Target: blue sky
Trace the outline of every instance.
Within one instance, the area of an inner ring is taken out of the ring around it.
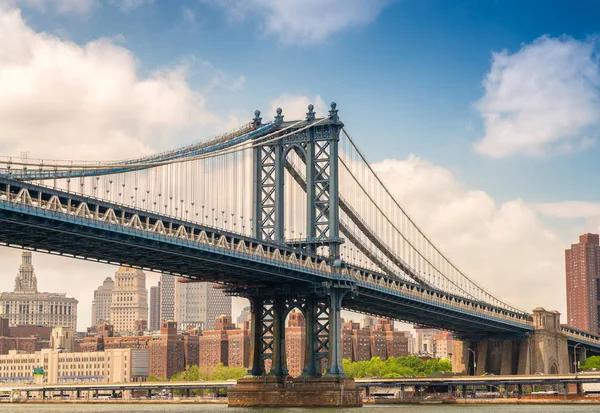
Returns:
[[[57,34],[81,44],[102,37],[114,37],[139,59],[138,70],[142,73],[190,59],[206,61],[233,78],[244,76],[244,86],[234,91],[219,90],[212,93],[210,104],[216,111],[237,108],[250,114],[254,107],[267,110],[269,101],[284,93],[296,93],[321,97],[327,102],[336,100],[349,129],[358,137],[370,142],[362,148],[374,162],[389,156],[401,158],[413,153],[452,169],[469,185],[486,188],[502,200],[522,195],[532,202],[551,202],[565,197],[596,200],[587,188],[600,177],[600,169],[595,167],[598,148],[558,157],[513,157],[493,161],[472,151],[472,145],[484,134],[481,118],[474,108],[475,102],[483,96],[482,81],[489,70],[492,53],[506,50],[511,54],[543,35],[555,37],[565,35],[584,41],[597,34],[600,5],[593,1],[466,1],[407,0],[382,2],[372,21],[355,25],[351,23],[314,41],[302,40],[308,36],[298,33],[292,43],[265,29],[265,12],[245,11],[243,18],[220,5],[237,3],[189,0],[178,2],[141,2],[124,11],[112,4],[96,2],[83,12],[60,12],[53,2],[21,2],[24,16],[33,29]],[[190,85],[201,90],[206,84],[203,71],[192,64]],[[344,7],[333,0],[331,8]],[[249,8],[259,10],[263,1]]]
[[[302,113],[309,101],[322,111],[335,99],[341,117],[367,157],[386,171],[383,175],[402,202],[439,244],[472,274],[480,274],[485,283],[527,309],[539,304],[564,310],[563,249],[582,232],[600,230],[600,195],[596,184],[600,179],[598,131],[600,120],[600,75],[598,56],[600,5],[597,1],[357,0],[185,0],[179,1],[139,0],[0,0],[0,61],[0,112],[1,154],[30,151],[40,156],[58,156],[68,144],[74,157],[119,157],[123,151],[146,152],[201,139],[250,120],[257,107],[267,119],[279,103],[288,119]],[[502,286],[508,282],[528,279],[533,289],[542,280],[560,288],[541,289],[533,298]],[[111,96],[92,110],[79,103],[104,92]],[[88,267],[99,275],[80,289],[86,292],[104,279],[107,270]],[[14,124],[15,113],[24,114],[28,125]],[[504,263],[513,260],[517,269],[510,277]]]

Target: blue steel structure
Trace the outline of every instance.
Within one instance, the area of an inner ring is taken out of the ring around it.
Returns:
[[[270,376],[287,377],[284,322],[288,312],[295,308],[300,309],[306,317],[306,351],[304,375],[309,378],[321,376],[321,360],[327,358],[327,376],[342,377],[340,310],[345,309],[448,330],[464,336],[516,338],[529,336],[534,330],[531,314],[447,291],[425,280],[402,259],[391,252],[386,254],[404,274],[393,273],[393,268],[382,265],[384,272],[358,266],[340,259],[341,232],[352,241],[357,240],[348,226],[340,226],[340,210],[356,222],[363,233],[373,232],[338,192],[338,140],[343,126],[334,103],[327,117],[317,119],[311,104],[305,120],[285,123],[280,109],[273,122],[263,125],[258,110],[250,125],[227,136],[213,140],[211,145],[201,143],[150,157],[99,165],[12,169],[0,176],[0,243],[6,246],[24,248],[82,259],[136,267],[221,284],[232,294],[249,298],[252,310],[252,357],[251,376],[265,375],[265,359],[271,359]],[[233,150],[243,142],[250,144],[253,152],[253,235],[249,236],[203,224],[105,200],[32,183],[40,179],[99,175],[151,168],[156,165],[205,155],[210,152]],[[306,191],[306,239],[288,241],[284,236],[284,211],[283,178],[286,172]],[[566,330],[571,344],[584,343],[591,350],[600,351],[600,341],[597,337]],[[305,164],[304,174],[286,160],[292,150]],[[383,242],[373,233],[373,239],[384,247]]]

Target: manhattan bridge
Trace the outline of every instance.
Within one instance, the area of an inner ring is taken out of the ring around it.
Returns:
[[[454,349],[455,368],[474,373],[496,370],[498,374],[532,373],[536,369],[568,373],[579,351],[600,352],[600,338],[559,325],[545,325],[556,313],[538,309],[539,317],[514,307],[492,294],[458,268],[415,223],[371,167],[340,120],[335,102],[326,115],[319,118],[310,104],[304,120],[286,121],[280,108],[272,121],[263,122],[258,110],[252,122],[230,133],[150,156],[106,162],[41,160],[11,157],[0,157],[0,244],[111,264],[126,265],[222,285],[230,294],[250,299],[252,312],[250,377],[265,377],[265,360],[270,360],[269,378],[287,377],[284,320],[291,309],[302,310],[306,320],[305,378],[319,378],[325,363],[325,377],[343,377],[341,358],[341,309],[452,331],[466,345]],[[551,334],[565,350],[550,356],[534,338],[536,329]]]

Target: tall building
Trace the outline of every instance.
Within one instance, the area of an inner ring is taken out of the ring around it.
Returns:
[[[115,276],[110,315],[111,324],[113,324],[115,333],[123,335],[135,335],[139,329],[135,321],[148,321],[148,295],[145,284],[146,276],[144,272],[138,269],[124,267],[120,267]]]
[[[305,360],[305,352],[306,334],[305,329],[306,323],[303,315],[299,310],[294,310],[289,313],[287,325],[285,332],[285,345],[287,366],[289,374],[293,377],[299,377],[303,372]]]
[[[114,286],[114,282],[111,277],[107,277],[104,281],[102,285],[97,288],[94,292],[94,297],[92,303],[92,316],[91,325],[96,326],[103,321],[108,323],[110,316],[110,311],[112,300],[112,293]]]
[[[161,314],[160,297],[161,284],[159,280],[157,287],[156,285],[150,288],[150,302],[149,325],[149,331],[158,331],[160,328],[160,312]]]
[[[175,282],[175,320],[178,324],[181,330],[197,328],[204,330],[215,330],[215,320],[218,316],[225,315],[231,317],[231,297],[226,295],[221,289],[215,288],[215,284],[204,282],[191,282],[181,279]]]
[[[175,276],[167,274],[161,274],[160,281],[161,288],[160,289],[160,321],[171,321],[175,320],[175,283],[176,281]]]
[[[599,234],[584,234],[579,237],[579,243],[571,245],[571,249],[566,249],[565,254],[567,305],[567,313],[568,325],[576,329],[595,334],[600,333],[600,245]]]
[[[52,293],[38,292],[36,275],[32,263],[32,252],[23,250],[22,257],[22,262],[15,280],[14,292],[0,293],[0,317],[7,318],[10,326],[44,326],[48,327],[67,326],[75,330],[77,326],[77,306],[78,302],[75,298],[67,297],[65,293]]]

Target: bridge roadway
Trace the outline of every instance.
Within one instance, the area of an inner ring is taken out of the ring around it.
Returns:
[[[590,374],[542,375],[526,375],[496,376],[492,375],[480,376],[421,377],[412,377],[392,379],[372,378],[361,378],[355,379],[356,385],[364,388],[379,387],[424,386],[472,386],[484,385],[488,386],[511,385],[558,385],[592,383],[600,383],[600,373]],[[185,390],[231,388],[237,384],[234,380],[228,381],[163,382],[117,383],[86,383],[0,386],[0,393],[19,392],[59,392],[90,391],[107,392],[120,391]]]
[[[235,287],[237,292],[243,295],[244,291],[310,292],[332,285],[344,286],[353,291],[353,295],[344,300],[343,308],[418,324],[442,328],[462,334],[477,335],[502,335],[525,336],[533,331],[532,319],[528,314],[515,312],[429,288],[383,274],[345,264],[333,266],[326,257],[311,255],[288,246],[258,240],[245,236],[175,218],[50,188],[0,177],[0,243],[8,246],[29,248],[53,254],[165,272],[197,280],[215,282]]]

